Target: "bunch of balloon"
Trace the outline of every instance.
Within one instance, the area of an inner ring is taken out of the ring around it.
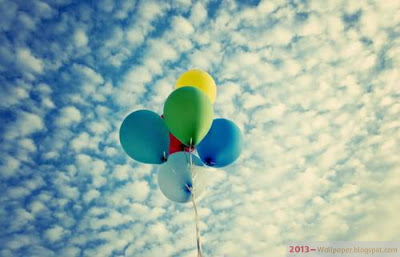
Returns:
[[[214,119],[213,105],[217,93],[215,81],[207,72],[199,70],[189,70],[181,75],[175,84],[175,89],[168,97],[164,106],[163,115],[160,116],[153,112],[145,110],[136,111],[127,116],[121,125],[120,134],[120,139],[122,147],[131,158],[144,163],[161,164],[158,173],[158,184],[162,193],[170,200],[179,203],[184,203],[192,201],[195,213],[198,256],[202,256],[198,216],[196,200],[204,189],[207,181],[206,167],[210,166],[218,168],[231,164],[239,157],[242,147],[242,138],[240,130],[232,121],[225,119]],[[194,154],[197,149],[198,157]]]

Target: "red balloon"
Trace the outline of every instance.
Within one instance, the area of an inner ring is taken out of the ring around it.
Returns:
[[[195,149],[193,145],[191,149],[189,148],[191,147],[188,147],[181,142],[171,133],[169,133],[170,142],[169,147],[169,155],[173,154],[173,153],[182,151],[189,152],[190,150],[193,152]],[[161,118],[164,118],[163,114],[162,116],[161,114]]]

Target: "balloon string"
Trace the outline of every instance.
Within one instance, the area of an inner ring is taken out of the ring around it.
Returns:
[[[197,251],[198,253],[197,257],[201,257],[203,256],[202,254],[201,239],[199,225],[199,218],[198,213],[197,206],[194,193],[195,193],[194,186],[195,188],[195,181],[194,183],[195,178],[193,175],[193,167],[192,150],[191,152],[192,146],[192,138],[190,141],[190,149],[189,153],[190,159],[190,169],[192,180],[192,185],[190,189],[189,189],[191,193],[191,197],[194,209],[195,214],[196,232]]]

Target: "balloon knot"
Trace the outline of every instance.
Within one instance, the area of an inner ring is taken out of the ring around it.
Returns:
[[[183,144],[182,143],[181,148],[182,150],[186,152],[193,152],[195,148],[194,146],[187,146]]]
[[[192,189],[192,184],[190,183],[186,184],[185,183],[185,188],[186,192],[191,193]]]
[[[208,166],[214,166],[215,164],[215,162],[210,158],[206,158],[205,160],[205,164]]]

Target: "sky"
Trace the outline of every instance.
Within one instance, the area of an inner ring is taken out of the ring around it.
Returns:
[[[203,69],[212,75],[217,85],[217,98],[214,106],[215,116],[232,120],[241,128],[244,140],[243,154],[233,165],[209,172],[209,187],[198,203],[204,255],[212,257],[285,256],[286,241],[356,240],[398,240],[400,236],[400,118],[400,1],[294,0],[254,1],[152,1],[0,0],[0,257],[105,257],[196,256],[194,216],[191,204],[175,204],[164,197],[157,186],[157,166],[142,164],[131,159],[123,152],[118,139],[119,128],[124,117],[135,110],[148,109],[161,114],[165,100],[174,88],[174,84],[181,73],[191,68]]]

